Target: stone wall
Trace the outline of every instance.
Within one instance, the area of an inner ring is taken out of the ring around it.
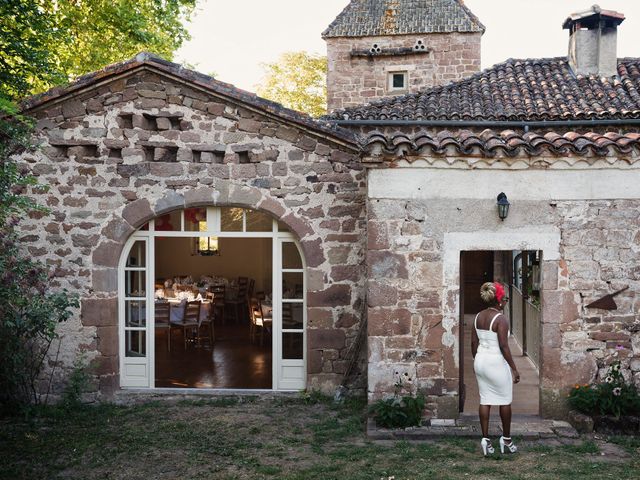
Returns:
[[[485,181],[476,180],[485,188],[467,190],[466,198],[441,198],[440,189],[418,186],[412,182],[423,171],[453,172],[452,168],[431,169],[411,167],[369,171],[367,262],[368,266],[369,396],[371,400],[390,394],[397,375],[409,374],[414,389],[427,395],[431,414],[443,419],[458,416],[459,372],[459,272],[460,252],[468,250],[539,250],[543,252],[542,275],[542,341],[540,383],[541,413],[546,416],[562,416],[566,411],[566,391],[575,384],[601,380],[608,366],[615,360],[621,360],[625,377],[640,387],[640,273],[640,192],[636,192],[636,200],[572,200],[572,180],[553,170],[546,171],[547,182],[557,184],[564,189],[567,199],[531,198],[519,177],[526,175],[526,161],[492,159],[491,171],[503,175],[495,194]],[[631,288],[616,298],[618,309],[612,312],[586,309],[586,305],[599,297],[627,286]],[[507,190],[512,204],[509,216],[503,223],[497,217],[495,196],[502,189]],[[474,169],[482,168],[483,161],[445,158],[442,165],[467,165]],[[598,175],[612,197],[624,190],[624,186],[608,180],[600,169]],[[608,159],[612,171],[629,166],[625,160]],[[637,179],[638,169],[625,173]],[[511,162],[519,163],[518,170],[510,170]],[[476,179],[478,170],[466,170]]]
[[[54,393],[60,392],[76,357],[81,354],[94,365],[98,392],[109,394],[118,388],[117,265],[124,242],[134,230],[150,219],[171,210],[200,205],[232,205],[262,210],[282,220],[300,240],[308,267],[308,387],[330,391],[341,382],[347,363],[347,353],[357,333],[363,308],[363,284],[365,177],[354,148],[327,135],[286,122],[251,105],[241,104],[146,68],[48,103],[31,112],[38,118],[38,134],[42,147],[38,152],[23,155],[21,161],[42,183],[51,187],[47,193],[33,194],[40,203],[52,208],[51,216],[33,215],[22,224],[22,241],[30,254],[46,263],[53,271],[52,287],[68,289],[81,297],[81,308],[70,321],[60,325],[61,345],[59,357],[48,364],[55,367]]]
[[[364,104],[376,99],[394,94],[388,90],[388,71],[408,71],[409,80],[408,91],[394,93],[396,94],[414,92],[433,86],[445,84],[465,78],[481,70],[481,33],[449,33],[435,34],[365,37],[327,38],[328,65],[327,88],[329,112],[345,108]],[[421,40],[430,53],[423,53],[384,55],[391,49],[411,49]],[[375,43],[382,50],[381,54],[369,56],[353,56],[352,52],[369,51]]]

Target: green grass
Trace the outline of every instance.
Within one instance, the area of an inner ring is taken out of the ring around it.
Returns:
[[[271,399],[235,397],[170,403],[156,402],[128,407],[104,405],[66,410],[58,408],[42,408],[28,418],[18,417],[0,419],[0,479],[146,479],[150,478],[327,480],[430,479],[583,479],[630,478],[630,472],[640,471],[639,455],[640,440],[628,437],[616,437],[611,440],[633,453],[626,462],[603,462],[597,444],[589,439],[570,446],[554,447],[538,443],[521,444],[519,454],[482,458],[477,440],[452,437],[435,442],[419,443],[373,443],[364,436],[365,406],[363,401],[351,400],[337,406],[328,398],[317,395],[296,397]]]

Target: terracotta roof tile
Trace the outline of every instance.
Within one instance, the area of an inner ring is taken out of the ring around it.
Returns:
[[[478,133],[467,130],[455,132],[444,130],[431,134],[423,131],[413,134],[405,132],[386,133],[377,131],[371,132],[362,146],[369,155],[380,155],[393,158],[406,155],[421,156],[442,156],[446,154],[476,155],[491,157],[498,155],[511,157],[520,156],[539,156],[545,154],[555,156],[591,156],[600,157],[614,154],[640,156],[640,133],[621,134],[610,132],[604,134],[593,132],[584,133],[568,132],[562,135],[556,132],[538,133],[534,132],[518,133],[512,130],[497,131],[488,129]]]
[[[402,96],[390,97],[365,105],[334,112],[326,118],[334,120],[451,120],[516,121],[612,119],[640,118],[640,58],[624,58],[619,60],[618,77],[574,76],[565,56],[561,58],[508,60],[462,81]]]
[[[485,28],[479,20],[464,4],[463,0],[352,0],[323,33],[323,38],[338,37],[354,37],[433,33],[464,32],[484,32]]]

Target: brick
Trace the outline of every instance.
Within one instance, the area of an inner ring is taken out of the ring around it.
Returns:
[[[367,259],[369,271],[369,277],[373,279],[382,278],[393,278],[404,279],[408,278],[408,272],[406,266],[406,260],[404,256],[386,251],[369,251],[367,255]]]
[[[329,329],[308,329],[308,345],[310,350],[339,349],[344,348],[345,344],[345,334],[343,330]]]
[[[317,292],[308,292],[307,299],[309,307],[335,307],[343,305],[351,305],[351,287],[347,285],[332,285],[321,291]]]
[[[81,299],[81,321],[83,326],[96,326],[100,327],[111,326],[117,326],[118,322],[117,307],[117,298],[110,298],[108,299]]]
[[[132,227],[137,228],[155,216],[155,214],[152,210],[148,200],[144,199],[139,199],[127,205],[124,209],[122,214],[122,218],[129,223]]]
[[[97,246],[93,252],[92,259],[93,264],[98,266],[117,267],[119,261],[122,245],[121,243],[110,241],[103,241]]]

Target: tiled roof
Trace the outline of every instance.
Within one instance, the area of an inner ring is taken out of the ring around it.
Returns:
[[[485,28],[479,20],[464,4],[463,0],[352,0],[349,4],[322,34],[323,38],[336,37],[353,37],[433,33],[462,32],[484,32]]]
[[[582,156],[609,157],[612,153],[636,157],[640,156],[640,133],[632,133],[620,134],[611,132],[603,134],[592,132],[586,133],[568,132],[563,135],[553,132],[544,134],[532,132],[520,133],[510,130],[501,131],[487,130],[480,133],[463,130],[458,132],[442,131],[435,134],[430,134],[424,131],[414,134],[403,132],[371,132],[363,145],[366,152],[374,155],[392,157],[418,156],[423,157],[464,155],[490,157]]]
[[[619,60],[618,76],[609,78],[594,76],[574,76],[565,56],[560,58],[515,60],[511,59],[461,81],[411,94],[386,98],[369,104],[332,113],[328,118],[338,120],[450,120],[516,121],[640,118],[640,58],[624,58]]]
[[[122,75],[141,68],[146,68],[167,75],[205,90],[216,96],[256,109],[266,114],[275,116],[286,122],[292,123],[317,134],[331,138],[344,144],[353,149],[357,149],[357,137],[350,131],[330,124],[324,121],[318,121],[303,113],[286,108],[280,104],[260,97],[253,93],[237,88],[230,84],[219,81],[210,76],[194,71],[150,53],[143,52],[128,60],[110,65],[98,71],[87,74],[77,78],[73,83],[54,88],[46,92],[26,98],[20,104],[22,110],[27,113],[43,107],[50,102],[78,93],[104,81],[117,78]]]

